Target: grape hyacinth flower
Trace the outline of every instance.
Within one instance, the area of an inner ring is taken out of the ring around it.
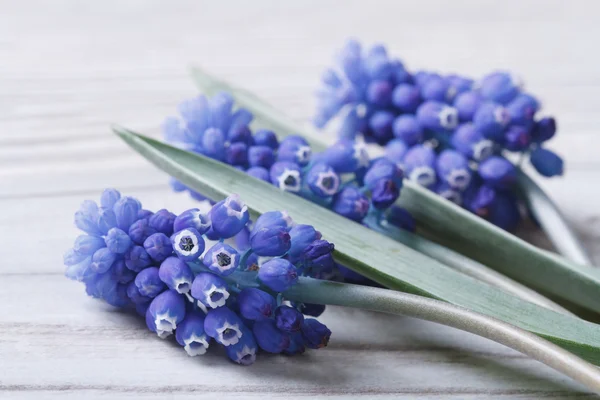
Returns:
[[[100,205],[90,201],[85,201],[75,215],[75,224],[86,233],[76,238],[73,247],[65,253],[66,277],[84,283],[88,295],[99,298],[116,307],[135,312],[145,317],[147,328],[164,339],[174,336],[177,343],[191,356],[203,355],[214,342],[225,347],[227,356],[236,364],[251,365],[260,351],[290,355],[302,353],[305,348],[318,348],[328,340],[330,332],[324,325],[311,322],[307,325],[301,310],[306,310],[307,315],[315,315],[315,306],[321,313],[324,306],[305,304],[293,304],[286,300],[284,291],[297,283],[299,276],[319,276],[322,270],[330,272],[333,267],[332,244],[322,239],[315,229],[309,226],[296,226],[287,213],[278,211],[269,212],[258,218],[251,231],[247,208],[239,196],[233,195],[215,204],[206,215],[195,209],[187,210],[178,215],[165,210],[154,213],[142,209],[139,200],[123,196],[114,189],[108,189],[102,194]],[[222,241],[242,232],[250,232],[250,245],[238,249]],[[209,235],[217,242],[204,251],[204,244]],[[274,258],[262,263],[256,257],[267,254]],[[295,259],[288,254],[293,247]],[[103,218],[112,213],[115,218]]]
[[[513,211],[524,207],[514,207],[516,168],[506,165],[511,154],[516,154],[520,162],[527,158],[540,175],[550,177],[562,175],[564,167],[561,157],[545,147],[545,143],[556,134],[555,118],[538,116],[541,105],[535,97],[525,91],[523,82],[506,71],[495,71],[476,81],[467,77],[453,74],[446,75],[427,71],[408,71],[400,61],[388,55],[384,47],[378,44],[365,52],[357,41],[350,39],[343,48],[334,68],[325,70],[317,95],[317,109],[314,122],[319,129],[338,116],[341,120],[339,138],[348,149],[358,137],[385,146],[385,157],[402,169],[406,177],[503,228],[517,226],[513,222],[520,213]],[[393,197],[393,188],[380,184],[376,203],[386,205],[385,199]],[[484,192],[494,191],[494,196],[486,196],[491,201],[483,207],[479,205],[475,195],[480,189]],[[328,150],[326,159],[341,164],[335,157],[346,158],[339,150]],[[333,207],[348,215],[353,215],[340,201]],[[329,164],[341,174],[334,164]]]

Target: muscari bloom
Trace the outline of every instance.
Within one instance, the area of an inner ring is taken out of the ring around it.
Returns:
[[[289,303],[282,292],[296,283],[300,275],[318,276],[318,268],[331,269],[324,259],[331,256],[333,245],[321,239],[320,234],[290,235],[295,226],[288,213],[276,211],[266,213],[258,219],[251,231],[246,208],[235,194],[214,205],[207,216],[194,209],[188,210],[177,216],[164,209],[154,213],[142,209],[139,201],[130,197],[123,197],[115,189],[108,189],[102,194],[100,205],[90,201],[85,201],[75,217],[76,225],[86,233],[76,238],[73,246],[64,256],[67,277],[85,283],[87,295],[102,299],[113,306],[133,311],[145,317],[147,327],[163,339],[173,336],[191,357],[205,354],[212,341],[226,347],[226,355],[240,365],[252,365],[259,350],[272,353],[299,354],[306,348],[313,348],[325,330],[305,330],[302,309],[310,315],[322,312],[323,306]],[[241,232],[252,232],[255,239],[241,251],[221,241]],[[203,254],[205,240],[209,236],[218,241]],[[270,261],[258,262],[259,254],[272,253]],[[287,252],[293,245],[298,260],[292,261]],[[299,230],[317,232],[308,226]],[[112,212],[115,218],[102,218]],[[307,260],[313,260],[309,269]],[[266,142],[270,136],[264,135]]]

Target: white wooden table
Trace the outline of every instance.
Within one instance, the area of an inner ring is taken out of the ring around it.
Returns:
[[[103,187],[112,186],[139,198],[150,208],[168,207],[180,212],[194,204],[187,196],[174,194],[168,189],[165,177],[110,134],[108,123],[117,122],[154,135],[164,116],[174,113],[177,102],[196,93],[185,68],[193,62],[257,92],[299,120],[306,120],[313,112],[313,92],[320,72],[346,37],[353,35],[369,43],[382,40],[412,68],[427,67],[477,76],[501,66],[524,76],[530,89],[545,101],[546,110],[559,116],[560,135],[551,143],[567,160],[567,178],[541,182],[577,228],[596,260],[600,262],[599,163],[597,127],[600,123],[600,61],[597,42],[600,31],[600,10],[598,1],[492,1],[462,0],[380,1],[307,1],[299,2],[259,1],[50,1],[0,0],[0,266],[0,399],[89,399],[318,398],[422,398],[426,399],[551,398],[592,397],[583,388],[542,365],[508,349],[472,335],[421,321],[331,307],[322,318],[334,332],[329,348],[297,357],[262,356],[252,368],[236,367],[215,351],[201,358],[189,358],[179,347],[150,334],[140,319],[120,313],[86,297],[81,286],[63,277],[62,254],[77,234],[71,216],[84,198],[96,198]]]

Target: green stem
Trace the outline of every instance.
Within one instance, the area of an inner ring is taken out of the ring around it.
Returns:
[[[413,317],[445,325],[484,337],[509,347],[543,363],[595,391],[600,394],[600,369],[550,342],[524,330],[496,319],[444,302],[423,297],[390,290],[318,280],[307,278],[301,278],[298,284],[283,294],[288,299],[301,302],[344,306]]]

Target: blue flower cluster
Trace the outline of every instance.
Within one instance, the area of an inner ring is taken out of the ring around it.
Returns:
[[[563,160],[542,145],[557,132],[554,118],[537,116],[541,104],[536,98],[522,90],[522,83],[507,72],[493,72],[479,81],[457,75],[442,75],[427,71],[408,72],[400,61],[390,58],[382,45],[376,45],[364,53],[359,42],[350,39],[340,53],[336,67],[325,71],[317,97],[317,111],[314,123],[321,128],[337,115],[342,115],[340,137],[352,140],[359,134],[367,141],[386,146],[386,157],[397,164],[409,178],[505,229],[512,230],[521,218],[518,201],[513,187],[517,174],[516,167],[503,156],[510,152],[528,156],[534,168],[543,176],[550,177],[563,174]]]
[[[73,247],[64,256],[67,277],[84,283],[88,295],[99,298],[116,307],[134,309],[145,318],[148,328],[162,338],[173,335],[190,356],[204,354],[212,341],[225,346],[228,357],[236,363],[247,365],[254,363],[258,349],[271,353],[298,354],[308,348],[317,349],[326,345],[332,332],[315,318],[305,318],[304,314],[317,316],[324,311],[324,306],[288,303],[284,298],[284,292],[297,283],[299,276],[308,275],[317,276],[331,273],[335,265],[331,254],[335,246],[321,238],[321,234],[311,226],[295,224],[285,212],[267,212],[251,224],[247,208],[237,196],[233,195],[215,204],[206,215],[195,208],[176,215],[164,209],[156,212],[145,210],[137,199],[123,196],[113,188],[103,191],[99,204],[86,200],[75,214],[75,225],[85,233],[76,239]],[[245,235],[244,251],[229,244],[227,239]]]
[[[362,222],[369,214],[381,218],[386,214],[400,215],[401,226],[414,231],[414,221],[406,211],[396,207],[390,207],[399,196],[402,185],[403,174],[396,164],[384,158],[371,161],[364,144],[354,140],[343,139],[319,154],[313,154],[308,142],[302,136],[292,135],[279,141],[275,133],[267,130],[259,130],[252,134],[248,125],[254,116],[244,109],[233,110],[233,100],[229,94],[221,93],[209,99],[202,95],[184,102],[179,108],[181,118],[168,118],[163,126],[165,138],[170,143],[184,149],[205,155],[233,166],[256,178],[270,183],[281,189],[301,196],[328,208],[354,221]],[[172,180],[175,191],[186,190],[186,186]],[[204,199],[202,194],[191,191],[193,198]]]

